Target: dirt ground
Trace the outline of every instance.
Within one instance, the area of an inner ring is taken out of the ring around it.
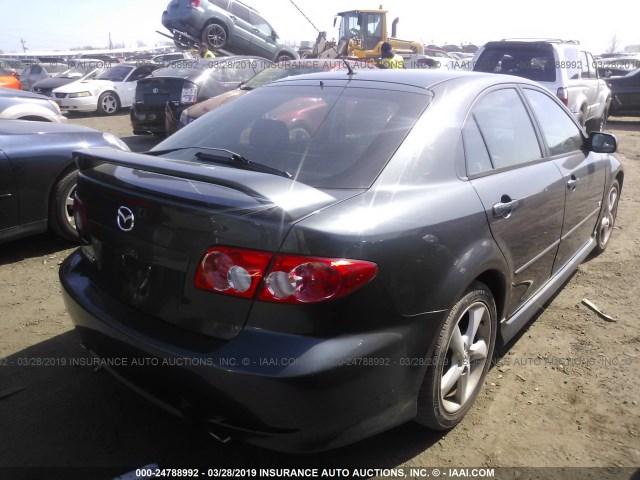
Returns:
[[[276,454],[233,442],[223,445],[212,442],[202,431],[153,407],[110,376],[87,367],[41,365],[46,360],[85,356],[61,300],[57,275],[59,263],[71,252],[74,246],[46,235],[2,245],[0,256],[0,467],[114,467],[119,474],[153,462],[163,466],[299,466],[354,468],[390,468],[398,466],[451,467],[549,466],[640,467],[640,335],[638,327],[640,304],[640,120],[620,119],[610,122],[607,129],[617,135],[626,172],[616,227],[609,249],[600,257],[588,259],[535,320],[501,352],[499,362],[490,371],[478,402],[458,427],[447,433],[433,433],[410,423],[340,450],[306,456]],[[138,150],[149,148],[157,141],[150,137],[132,137],[127,114],[111,118],[76,116],[69,121],[116,133]],[[605,321],[580,302],[587,297],[616,322]],[[101,475],[85,478],[110,478],[106,470]],[[36,478],[54,478],[51,473]]]

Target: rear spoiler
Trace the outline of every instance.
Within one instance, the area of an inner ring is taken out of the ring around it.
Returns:
[[[320,208],[335,202],[335,198],[320,190],[296,181],[279,176],[209,164],[204,162],[170,159],[137,153],[132,153],[106,147],[96,147],[73,151],[73,158],[80,172],[90,170],[103,164],[107,164],[190,180],[223,186],[243,193],[266,205],[272,205],[290,211],[298,207],[311,207]],[[291,204],[291,198],[296,198],[295,206]]]

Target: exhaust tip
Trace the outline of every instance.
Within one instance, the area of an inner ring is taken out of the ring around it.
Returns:
[[[219,435],[210,430],[207,430],[207,433],[213,438],[219,442],[223,444],[227,444],[231,441],[231,437],[229,436],[223,435]]]

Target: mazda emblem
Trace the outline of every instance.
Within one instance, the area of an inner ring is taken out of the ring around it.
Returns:
[[[132,230],[134,226],[134,222],[135,218],[133,213],[128,207],[122,206],[118,208],[117,219],[117,224],[120,229],[125,232],[128,232]]]

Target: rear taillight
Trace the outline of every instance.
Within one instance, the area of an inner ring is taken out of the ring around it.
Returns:
[[[356,290],[371,280],[377,274],[377,265],[370,262],[355,260],[323,258],[281,254],[272,259],[272,254],[264,252],[225,247],[212,247],[207,251],[200,264],[196,273],[195,284],[198,288],[245,298],[253,298],[257,291],[257,300],[282,303],[312,303],[342,297]]]
[[[563,87],[559,87],[557,90],[557,96],[562,102],[565,106],[568,106],[568,93],[567,88]]]
[[[197,93],[198,89],[196,84],[188,81],[184,81],[180,102],[183,104],[193,104],[197,102]]]
[[[88,244],[90,236],[87,216],[86,209],[83,203],[76,194],[74,197],[73,205],[75,226],[79,236],[82,241]]]
[[[194,8],[198,8],[200,5],[200,0],[190,0],[189,3],[189,7]]]

